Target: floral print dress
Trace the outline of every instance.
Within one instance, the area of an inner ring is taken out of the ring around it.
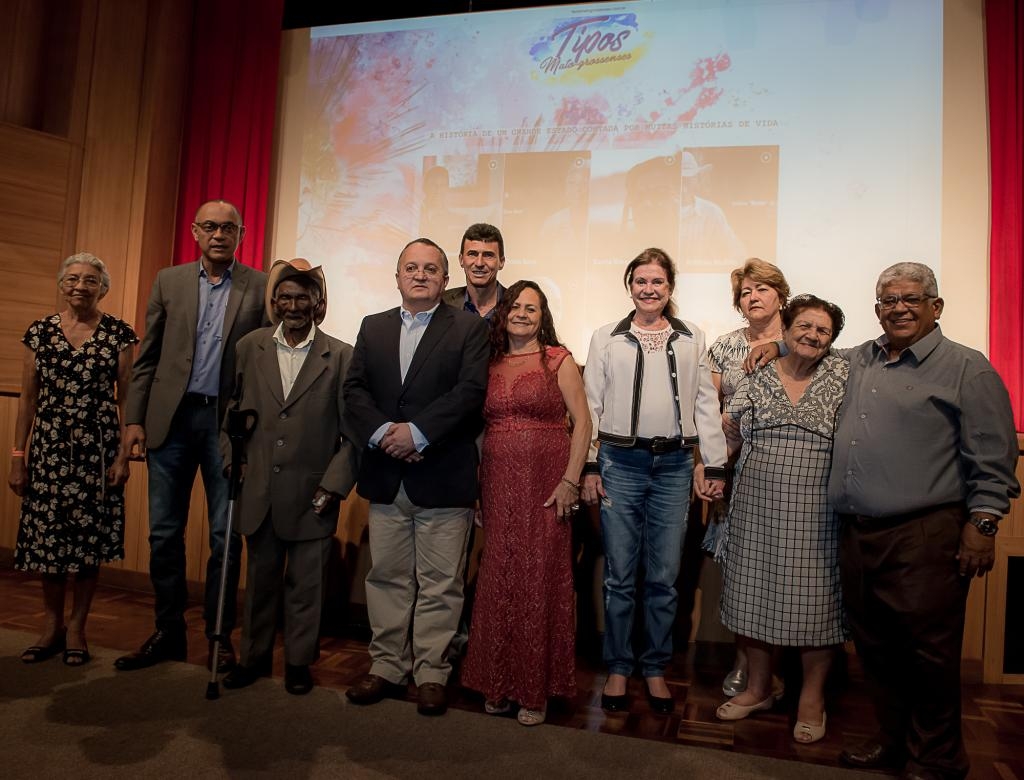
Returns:
[[[78,350],[69,343],[61,327],[59,313],[31,324],[22,341],[34,352],[38,384],[38,399],[28,460],[29,481],[24,496],[15,554],[15,568],[53,574],[78,571],[83,567],[123,558],[123,489],[107,486],[106,473],[116,458],[120,441],[120,429],[115,391],[120,351],[139,341],[129,324],[104,313],[95,331]]]

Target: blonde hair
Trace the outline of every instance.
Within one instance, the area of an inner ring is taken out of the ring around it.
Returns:
[[[743,278],[750,278],[755,282],[765,284],[773,288],[778,295],[781,309],[785,309],[790,293],[789,285],[780,269],[773,264],[756,257],[752,257],[747,260],[742,267],[735,269],[730,273],[734,307],[737,311],[743,313],[740,304]]]

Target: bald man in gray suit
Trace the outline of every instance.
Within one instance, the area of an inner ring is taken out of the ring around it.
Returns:
[[[147,307],[146,330],[135,365],[127,399],[124,446],[135,458],[147,458],[149,475],[150,574],[155,594],[156,630],[138,651],[116,659],[115,667],[123,672],[148,667],[163,660],[185,660],[187,652],[184,612],[187,605],[185,532],[192,486],[198,469],[201,473],[207,498],[210,530],[204,611],[206,638],[214,636],[221,567],[225,557],[228,489],[219,451],[219,428],[234,379],[235,345],[240,337],[265,323],[264,302],[267,274],[241,265],[233,255],[246,232],[237,207],[219,199],[202,204],[196,214],[191,231],[202,255],[197,261],[159,271]],[[236,534],[229,544],[227,589],[221,650],[216,662],[221,672],[235,665],[230,633],[235,624],[241,541]]]

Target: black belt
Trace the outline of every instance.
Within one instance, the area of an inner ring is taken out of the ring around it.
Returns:
[[[217,396],[204,395],[199,393],[188,392],[184,395],[183,402],[193,405],[201,405],[208,406],[217,404],[218,400]]]
[[[644,449],[656,454],[665,454],[677,451],[686,447],[693,446],[697,441],[695,437],[691,440],[680,437],[655,437],[651,438],[622,436],[599,431],[598,440],[603,443],[618,447]]]
[[[936,513],[953,509],[960,509],[966,517],[968,513],[965,502],[960,501],[956,502],[950,502],[922,508],[911,512],[880,517],[849,513],[837,513],[841,522],[852,523],[864,527],[888,527],[897,525]]]

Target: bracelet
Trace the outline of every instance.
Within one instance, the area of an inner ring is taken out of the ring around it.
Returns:
[[[11,457],[25,457],[25,451],[17,449],[11,449]]]
[[[573,488],[578,492],[580,491],[580,485],[577,483],[572,482],[572,481],[565,477],[562,477],[560,481]]]

